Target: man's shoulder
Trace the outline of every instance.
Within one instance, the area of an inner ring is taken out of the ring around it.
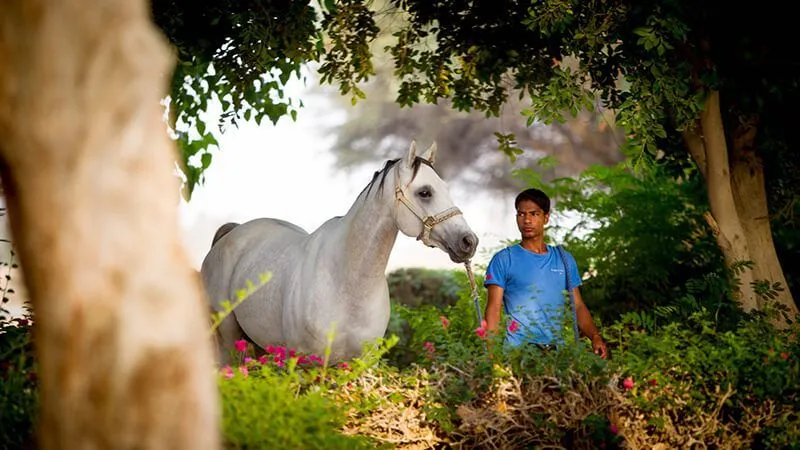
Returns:
[[[514,248],[519,246],[519,244],[513,244],[505,247],[499,250],[494,253],[493,257],[497,257],[501,255],[510,255]]]

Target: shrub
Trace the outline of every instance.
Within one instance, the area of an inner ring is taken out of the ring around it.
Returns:
[[[31,316],[27,314],[21,318],[0,317],[0,449],[34,448],[35,426],[38,409],[38,387],[36,367],[31,336]]]
[[[333,449],[376,448],[376,443],[367,437],[343,434],[342,430],[351,410],[363,410],[367,405],[360,401],[346,402],[347,397],[335,395],[339,389],[351,390],[352,382],[377,361],[396,341],[380,341],[366,347],[362,357],[348,363],[342,363],[335,367],[327,367],[327,356],[297,354],[295,350],[272,346],[267,347],[266,354],[256,359],[245,357],[242,364],[235,368],[225,367],[220,370],[219,383],[222,400],[222,428],[226,448],[243,449],[299,448],[310,449]],[[236,350],[246,355],[247,347],[246,341],[238,341]]]

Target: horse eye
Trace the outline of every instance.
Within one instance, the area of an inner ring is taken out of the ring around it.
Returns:
[[[432,195],[431,191],[428,189],[422,189],[418,191],[417,194],[420,198],[427,199],[431,197]]]

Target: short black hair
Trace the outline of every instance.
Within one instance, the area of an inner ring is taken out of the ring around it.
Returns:
[[[549,214],[550,210],[550,198],[541,190],[533,188],[529,188],[518,194],[515,200],[515,209],[518,209],[520,202],[527,200],[533,202],[539,206],[545,214]]]

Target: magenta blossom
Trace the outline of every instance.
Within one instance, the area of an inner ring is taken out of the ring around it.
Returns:
[[[623,380],[623,386],[626,390],[630,390],[633,389],[634,385],[634,379],[633,381],[632,377],[628,377]]]
[[[235,341],[235,349],[239,352],[245,352],[247,348],[247,342],[242,339],[240,340]]]
[[[617,435],[619,432],[618,426],[615,424],[611,424],[610,427],[610,432],[615,435]]]
[[[476,335],[481,338],[485,338],[487,334],[487,331],[485,327],[481,326],[475,330]]]
[[[512,320],[508,327],[508,331],[512,333],[514,333],[519,330],[520,325],[517,321],[512,319]]]
[[[221,369],[221,373],[224,377],[229,379],[233,378],[234,374],[233,370],[230,366],[226,366]]]
[[[240,365],[238,371],[243,374],[245,378],[247,377],[249,373],[248,368],[244,365]]]
[[[440,316],[439,318],[441,322],[444,329],[446,329],[449,327],[450,323],[450,321],[444,316]]]

